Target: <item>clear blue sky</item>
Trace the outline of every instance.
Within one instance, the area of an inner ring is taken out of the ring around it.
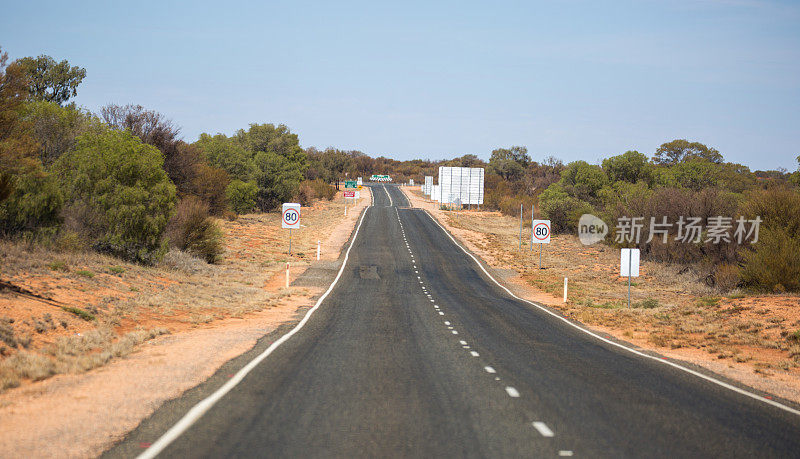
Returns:
[[[552,154],[565,160],[583,159],[591,162],[632,149],[651,155],[660,143],[676,138],[697,140],[719,149],[729,161],[741,162],[755,169],[796,168],[794,157],[800,154],[800,2],[741,0],[483,2],[313,2],[160,1],[104,2],[20,1],[1,7],[0,43],[13,58],[44,53],[88,69],[76,102],[95,112],[106,103],[136,103],[163,113],[182,127],[185,140],[194,141],[201,132],[230,134],[250,123],[283,123],[299,134],[303,147],[358,149],[375,156],[440,159],[471,153],[484,158],[497,146],[526,145],[535,161]]]

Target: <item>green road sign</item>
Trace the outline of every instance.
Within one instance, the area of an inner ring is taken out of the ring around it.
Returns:
[[[346,180],[345,183],[345,188],[354,188],[354,189],[358,187],[357,185],[357,181],[355,180]]]

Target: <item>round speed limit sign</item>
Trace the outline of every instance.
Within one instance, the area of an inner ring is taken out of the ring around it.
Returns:
[[[296,229],[300,227],[300,204],[288,203],[283,205],[282,214],[282,228]]]
[[[532,228],[533,228],[533,243],[550,243],[550,220],[534,220]]]

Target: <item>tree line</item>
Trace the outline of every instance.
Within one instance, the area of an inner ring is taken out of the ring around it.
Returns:
[[[0,49],[0,236],[22,238],[37,242],[50,242],[62,247],[89,248],[140,263],[154,263],[172,246],[195,254],[211,262],[218,260],[222,251],[220,230],[211,216],[229,217],[254,210],[271,211],[285,201],[300,199],[305,204],[318,197],[332,198],[336,191],[327,183],[306,180],[307,154],[300,146],[298,136],[283,125],[253,124],[231,136],[202,134],[194,144],[181,140],[178,126],[158,112],[136,105],[105,105],[96,115],[72,103],[87,70],[44,55],[10,61],[7,53]]]
[[[698,142],[681,139],[666,142],[649,156],[634,150],[608,157],[599,164],[577,161],[566,164],[550,155],[534,159],[523,145],[494,149],[486,162],[472,153],[440,161],[419,159],[402,161],[352,150],[301,148],[298,136],[284,125],[254,123],[230,135],[202,133],[192,144],[181,139],[179,126],[159,113],[138,105],[105,105],[96,115],[72,103],[87,70],[47,56],[26,57],[12,61],[0,48],[0,236],[50,242],[65,248],[89,248],[138,262],[153,263],[172,246],[214,262],[221,256],[221,233],[212,216],[234,218],[238,213],[274,211],[282,202],[296,200],[306,205],[316,199],[332,199],[341,179],[389,173],[396,181],[421,183],[426,175],[437,176],[439,166],[482,167],[486,169],[484,207],[518,217],[521,204],[528,222],[532,206],[536,215],[552,220],[554,233],[576,232],[579,216],[591,212],[611,224],[623,216],[658,217],[758,216],[764,220],[759,244],[677,244],[656,239],[638,244],[646,259],[694,265],[709,284],[726,290],[739,286],[771,291],[800,291],[800,171],[752,171],[744,165],[727,162],[718,150]]]

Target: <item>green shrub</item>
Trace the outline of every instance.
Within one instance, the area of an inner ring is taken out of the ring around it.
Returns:
[[[636,308],[650,309],[659,307],[660,305],[657,299],[653,298],[648,298],[641,301],[634,303],[632,306]]]
[[[743,284],[755,290],[773,292],[800,291],[800,193],[790,188],[774,188],[748,193],[739,208],[739,213],[750,219],[757,217],[762,219],[758,241],[743,251],[743,264],[741,274]]]
[[[256,201],[260,210],[267,211],[279,208],[282,202],[287,202],[295,196],[300,184],[303,180],[303,170],[284,156],[270,151],[259,151],[255,157],[255,162],[260,172],[257,175],[258,191]]]
[[[94,273],[90,271],[86,270],[78,270],[74,272],[81,277],[92,278],[94,277]]]
[[[242,214],[252,211],[256,203],[256,196],[258,192],[258,188],[256,184],[251,182],[244,182],[240,180],[234,180],[227,186],[226,193],[228,204],[232,211],[238,214]]]
[[[162,236],[173,210],[175,202],[175,189],[163,169],[163,158],[159,150],[142,142],[127,131],[108,131],[101,133],[88,133],[78,138],[76,148],[59,159],[55,165],[67,202],[66,213],[76,212],[87,217],[81,219],[81,232],[87,235],[96,250],[113,254],[132,261],[151,263],[159,259],[167,251]]]
[[[576,161],[567,165],[567,166],[561,174],[561,180],[558,182],[563,190],[570,196],[582,201],[593,201],[597,196],[598,191],[608,184],[608,177],[599,166],[592,165],[584,161]]]
[[[637,151],[628,151],[621,155],[610,157],[602,161],[602,167],[612,183],[622,181],[633,183],[641,181],[649,184],[652,180],[651,165],[648,160],[647,156]]]
[[[95,316],[87,311],[76,307],[62,307],[63,311],[73,314],[82,319],[86,321],[90,321],[95,320]]]
[[[15,177],[13,175],[10,180],[12,190],[8,198],[0,203],[0,234],[9,235],[24,232],[54,231],[60,223],[60,212],[63,205],[63,197],[55,177],[47,173],[38,162]]]
[[[58,271],[67,272],[69,271],[69,268],[64,261],[55,261],[47,265],[49,266],[47,267],[54,271]]]
[[[581,215],[585,213],[594,214],[595,210],[589,203],[568,195],[561,187],[559,182],[548,187],[539,197],[541,213],[543,218],[551,220],[551,230],[555,233],[562,233],[572,231],[577,231],[577,225]]]
[[[800,291],[800,237],[795,233],[791,233],[786,229],[762,229],[757,243],[752,245],[752,249],[744,253],[744,261],[741,274],[743,284],[756,290],[780,293],[788,291]]]
[[[761,228],[780,229],[786,229],[789,234],[796,235],[800,234],[800,193],[790,188],[774,188],[766,190],[760,190],[748,193],[739,208],[739,213],[749,218],[761,217],[762,221]]]
[[[218,261],[223,253],[222,238],[222,233],[219,227],[209,215],[209,205],[194,196],[188,196],[179,202],[175,214],[170,221],[168,229],[168,235],[170,244],[181,250],[198,256],[210,263]]]

